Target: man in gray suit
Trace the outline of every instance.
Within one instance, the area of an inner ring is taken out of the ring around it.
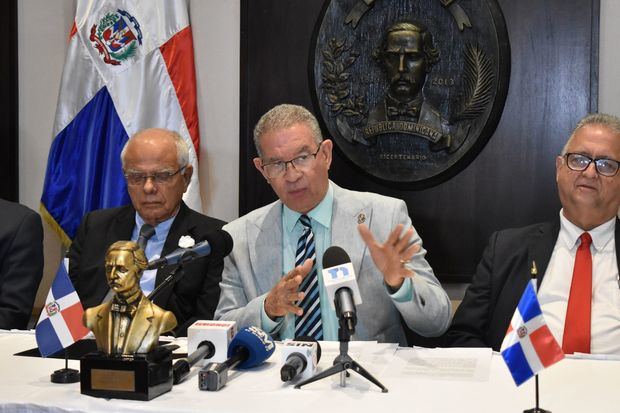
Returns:
[[[438,336],[446,330],[450,321],[450,301],[424,258],[426,252],[422,247],[422,241],[412,226],[405,203],[401,200],[370,193],[355,192],[344,189],[329,180],[328,173],[332,158],[332,140],[323,140],[317,119],[305,108],[295,105],[279,105],[264,114],[255,127],[254,138],[259,157],[254,159],[254,163],[280,199],[224,226],[236,242],[232,252],[225,260],[220,299],[215,315],[217,319],[234,320],[241,326],[257,325],[280,340],[307,334],[321,340],[336,340],[338,336],[338,319],[330,304],[320,275],[323,252],[330,246],[342,246],[351,257],[363,303],[357,306],[357,327],[354,339],[406,344],[405,334],[400,321],[400,315],[412,330],[424,336]]]

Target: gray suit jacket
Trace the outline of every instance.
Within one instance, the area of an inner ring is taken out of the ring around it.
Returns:
[[[409,265],[415,273],[413,279],[413,296],[411,301],[399,303],[391,299],[383,281],[383,275],[375,266],[357,229],[358,217],[364,214],[366,223],[377,240],[384,241],[395,226],[402,222],[407,229],[411,224],[405,203],[401,200],[370,193],[355,192],[341,188],[330,182],[334,189],[334,198],[331,235],[331,245],[340,246],[346,250],[352,260],[363,301],[357,308],[358,318],[355,339],[406,344],[405,334],[400,321],[399,313],[411,329],[424,336],[436,336],[442,334],[448,327],[450,320],[450,301],[424,257],[426,252],[423,248],[416,254]],[[216,319],[234,320],[242,327],[250,325],[261,326],[260,314],[265,296],[282,276],[282,203],[278,201],[256,210],[226,225],[224,229],[230,233],[235,241],[233,251],[225,260],[222,278],[220,299],[215,315]],[[422,244],[419,235],[415,233],[412,242]],[[293,322],[294,318],[290,316],[283,322]]]

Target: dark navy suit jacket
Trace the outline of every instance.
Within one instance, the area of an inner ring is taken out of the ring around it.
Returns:
[[[130,205],[122,207],[93,211],[83,218],[68,255],[70,260],[70,277],[84,307],[89,308],[101,304],[109,289],[106,278],[104,266],[105,253],[109,245],[119,240],[130,240],[135,223],[135,209]],[[219,285],[224,260],[205,257],[184,265],[184,276],[171,287],[166,287],[154,300],[155,304],[174,313],[179,324],[175,331],[176,335],[185,335],[187,327],[196,319],[213,319],[213,314],[218,302],[220,290]],[[206,234],[222,227],[225,222],[209,217],[192,210],[182,202],[178,213],[173,222],[161,253],[163,256],[177,249],[179,238],[184,235],[189,235],[197,242],[204,240]],[[159,285],[170,272],[172,268],[162,268],[157,271],[155,286]]]

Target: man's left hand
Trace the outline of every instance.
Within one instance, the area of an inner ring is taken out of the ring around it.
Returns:
[[[393,229],[388,238],[383,244],[377,242],[366,224],[359,224],[358,229],[362,238],[369,249],[373,261],[377,267],[383,274],[385,283],[392,289],[397,290],[401,287],[405,278],[414,276],[414,272],[405,265],[410,262],[414,254],[420,250],[420,246],[416,244],[409,244],[414,232],[413,226],[403,233],[402,233],[404,225],[400,224]]]

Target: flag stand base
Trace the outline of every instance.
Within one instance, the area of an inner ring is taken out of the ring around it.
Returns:
[[[80,382],[80,374],[79,370],[68,368],[68,356],[66,347],[64,351],[65,359],[65,367],[61,369],[55,371],[51,374],[50,378],[51,382],[56,383],[63,384]]]
[[[75,383],[80,381],[80,373],[78,370],[69,368],[65,368],[54,371],[51,375],[51,382],[56,383],[64,383],[62,384],[71,383]]]

